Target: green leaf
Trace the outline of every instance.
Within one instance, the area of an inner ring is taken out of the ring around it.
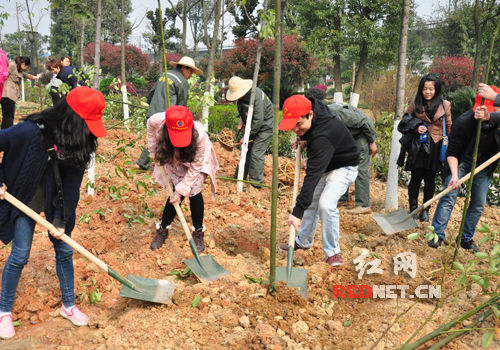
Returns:
[[[419,233],[417,232],[410,234],[407,236],[407,239],[412,240],[414,240],[418,238],[419,237]]]
[[[463,273],[465,273],[465,271],[464,267],[460,262],[456,261],[454,261],[453,264],[453,268]]]
[[[196,296],[193,300],[192,303],[192,307],[195,308],[197,307],[202,298],[200,296]]]
[[[457,277],[456,284],[460,285],[464,284],[467,280],[467,276],[464,274],[461,274],[458,278]]]
[[[431,232],[434,232],[435,229],[434,226],[430,226],[432,225],[428,226],[427,225],[427,229]]]
[[[485,223],[483,223],[482,222],[481,227],[478,228],[477,231],[482,232],[480,233],[490,232],[490,230],[491,230],[489,225]]]
[[[491,252],[492,257],[493,256],[500,253],[500,244],[496,244]]]
[[[474,282],[478,283],[478,280],[479,282],[482,278],[481,276],[475,275],[471,275],[470,277]]]
[[[495,315],[496,318],[500,318],[500,312],[498,308],[494,305],[492,305],[490,306],[492,310]]]
[[[248,281],[250,284],[255,283],[263,284],[262,283],[262,278],[256,278],[249,276],[245,274],[244,276]]]
[[[350,321],[345,321],[343,324],[344,327],[347,327],[351,325],[353,323]]]
[[[485,243],[489,241],[490,241],[491,237],[491,236],[488,235],[484,237],[480,240],[480,243]]]
[[[486,348],[491,345],[493,338],[493,330],[489,330],[485,332],[482,337],[481,342],[482,347]]]
[[[16,327],[20,326],[21,325],[20,321],[13,321],[13,326]]]
[[[484,259],[488,258],[488,254],[483,252],[476,252],[475,255],[478,259]]]

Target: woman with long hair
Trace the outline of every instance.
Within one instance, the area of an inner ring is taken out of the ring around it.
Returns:
[[[7,80],[5,81],[0,102],[2,110],[2,118],[1,129],[5,129],[13,125],[15,110],[15,106],[20,96],[20,91],[21,81],[23,78],[35,80],[39,80],[39,76],[34,76],[25,72],[31,64],[29,57],[23,56],[17,56],[14,62],[9,63]]]
[[[44,210],[46,218],[59,229],[55,232],[49,232],[56,256],[56,270],[59,280],[62,299],[60,315],[70,320],[74,325],[81,326],[88,324],[88,317],[75,306],[74,284],[73,249],[58,238],[64,233],[70,237],[75,224],[75,213],[84,172],[97,146],[97,138],[106,136],[106,130],[101,119],[105,106],[103,94],[87,87],[80,87],[73,90],[62,100],[53,107],[26,117],[24,121],[6,130],[0,130],[0,151],[4,152],[0,168],[0,199],[4,200],[6,190],[38,213]],[[12,241],[12,249],[3,269],[1,285],[0,306],[0,338],[10,338],[14,336],[12,310],[17,287],[23,269],[29,258],[34,233],[35,221],[5,201],[0,201],[0,239],[6,244]]]
[[[214,197],[216,190],[215,174],[219,167],[214,148],[200,121],[193,121],[192,114],[186,107],[176,105],[168,107],[165,113],[156,113],[149,118],[147,124],[147,135],[148,147],[155,161],[154,176],[159,183],[166,185],[161,172],[162,166],[174,186],[174,197],[167,199],[161,221],[151,244],[151,249],[155,250],[161,247],[168,236],[168,231],[176,213],[173,203],[181,203],[185,197],[189,197],[191,213],[193,224],[193,231],[192,235],[199,252],[204,251],[204,236],[205,228],[203,224],[204,214],[204,200],[202,194],[202,188],[207,175],[211,177],[212,191],[212,197]]]
[[[450,133],[452,123],[451,108],[451,102],[442,99],[442,84],[438,76],[434,74],[427,74],[420,81],[415,99],[408,108],[406,114],[399,125],[398,130],[409,137],[408,155],[405,170],[411,171],[411,179],[408,187],[409,203],[410,212],[418,207],[418,196],[422,179],[424,183],[424,194],[423,203],[433,197],[435,190],[435,176],[442,166],[440,154],[443,137],[443,121],[445,125],[446,135]],[[420,221],[425,222],[429,220],[428,207],[420,212]]]

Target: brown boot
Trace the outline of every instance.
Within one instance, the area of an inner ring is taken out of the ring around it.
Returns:
[[[205,226],[202,226],[202,228],[199,228],[193,231],[192,236],[197,248],[198,252],[201,253],[204,251],[205,247],[204,242],[204,238]]]
[[[163,229],[161,227],[156,230],[156,233],[154,237],[150,247],[153,251],[160,248],[164,243],[168,236],[168,231],[169,225],[167,228]]]

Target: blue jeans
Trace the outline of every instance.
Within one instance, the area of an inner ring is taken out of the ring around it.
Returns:
[[[17,287],[23,269],[28,261],[32,244],[35,222],[24,214],[20,214],[15,221],[14,226],[15,231],[10,255],[5,264],[2,275],[1,290],[0,311],[7,312],[11,312],[13,305]],[[51,235],[51,241],[53,242],[56,255],[56,270],[59,278],[63,304],[68,307],[75,304],[74,289],[74,277],[73,262],[72,258],[73,252],[72,248],[61,240],[53,239]]]
[[[468,242],[473,238],[476,226],[482,214],[486,201],[491,178],[486,169],[474,175],[470,200],[465,220],[463,233],[462,242]],[[436,232],[441,239],[445,239],[445,231],[459,192],[459,188],[449,193],[440,199],[435,211],[432,224]],[[458,176],[461,178],[471,171],[471,161],[467,160],[462,162],[458,168]],[[445,188],[450,183],[451,175],[445,179]]]
[[[339,213],[337,205],[339,199],[354,182],[358,173],[357,166],[348,166],[331,171],[323,175],[315,188],[312,202],[309,207],[305,210],[300,228],[296,240],[297,244],[305,248],[312,247],[316,231],[316,226],[319,218],[321,218],[322,226],[322,237],[323,251],[327,257],[340,253],[339,238]]]

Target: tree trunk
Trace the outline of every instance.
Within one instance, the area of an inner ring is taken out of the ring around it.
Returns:
[[[125,21],[125,0],[121,0],[121,89],[123,104],[123,108],[124,124],[128,127],[129,112],[128,97],[126,86],[126,77],[125,54]]]
[[[84,63],[84,49],[85,31],[85,19],[82,18],[81,21],[82,21],[81,26],[80,46],[80,67],[83,67]]]
[[[474,17],[474,21],[475,41],[476,44],[474,58],[473,74],[472,79],[472,88],[475,93],[478,83],[478,74],[479,68],[481,64],[482,44],[482,29],[480,23],[480,5],[479,0],[475,1]]]
[[[405,88],[406,66],[406,58],[409,16],[410,14],[410,0],[403,0],[403,4],[401,20],[401,28],[399,48],[396,93],[395,119],[393,127],[392,145],[389,160],[389,166],[386,193],[385,204],[386,209],[398,209],[398,170],[396,162],[400,151],[400,145],[399,140],[401,136],[397,129],[400,117],[401,117],[404,111]]]
[[[98,0],[97,4],[96,27],[95,49],[94,62],[94,67],[93,87],[96,91],[99,89],[100,75],[100,46],[101,32],[102,10],[102,0]],[[88,191],[88,195],[93,195],[94,191],[95,181],[94,182],[95,174],[95,153],[93,153],[91,159],[90,163],[88,167],[88,184],[89,182]]]
[[[214,70],[215,52],[217,45],[217,39],[219,31],[219,26],[221,15],[221,8],[222,0],[217,0],[215,5],[216,7],[214,26],[212,42],[210,46],[209,53],[209,59],[207,68],[206,77],[205,94],[213,95],[213,91],[211,87],[211,81],[214,74]],[[204,125],[206,130],[208,130],[208,118],[209,106],[205,104],[202,109],[202,122]]]
[[[351,92],[358,93],[358,91],[361,85],[366,68],[367,61],[369,49],[368,51],[368,44],[366,40],[362,40],[360,44],[359,63],[358,70],[356,74],[354,86],[352,87]]]
[[[181,51],[182,55],[186,55],[187,49],[186,51],[186,46],[187,26],[187,7],[188,5],[187,0],[183,0],[182,19],[181,17],[182,25],[182,40]]]

